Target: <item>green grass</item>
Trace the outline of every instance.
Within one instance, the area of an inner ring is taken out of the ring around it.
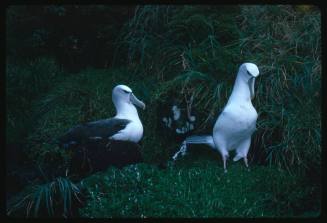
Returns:
[[[188,218],[207,217],[286,217],[303,216],[308,214],[307,210],[311,210],[311,216],[319,216],[319,204],[315,203],[309,207],[303,202],[311,196],[310,191],[305,192],[300,189],[300,179],[274,167],[256,166],[251,167],[251,171],[247,171],[243,164],[238,163],[229,165],[228,173],[224,174],[221,163],[209,158],[185,161],[174,166],[170,164],[167,169],[161,170],[154,166],[146,164],[131,165],[121,170],[110,168],[105,172],[94,175],[82,180],[88,191],[88,202],[80,211],[80,216],[92,218],[110,218],[121,217],[125,218],[168,217],[184,217]]]

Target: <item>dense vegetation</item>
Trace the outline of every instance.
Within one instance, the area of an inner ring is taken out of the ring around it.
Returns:
[[[313,216],[320,215],[321,161],[321,32],[320,10],[313,6],[217,6],[148,5],[127,7],[99,6],[10,6],[7,11],[6,128],[7,176],[23,174],[17,166],[36,168],[44,177],[24,182],[25,189],[8,199],[7,213],[13,216],[38,215],[42,213],[62,216],[109,217],[210,217]],[[247,172],[240,163],[229,162],[229,174],[223,174],[220,156],[207,148],[191,151],[185,159],[173,164],[169,160],[179,147],[180,139],[171,138],[160,129],[160,116],[162,109],[170,104],[173,99],[183,104],[192,97],[196,100],[193,105],[201,124],[193,133],[207,132],[229,98],[239,64],[249,61],[257,64],[261,74],[256,83],[256,96],[253,103],[259,114],[257,125],[250,150],[251,171]],[[138,97],[146,103],[148,109],[139,112],[145,130],[141,145],[145,163],[128,166],[121,170],[111,167],[106,171],[72,182],[69,175],[54,179],[48,177],[44,170],[59,169],[69,163],[70,157],[52,141],[73,125],[115,115],[111,100],[111,89],[120,82],[130,86]],[[84,200],[84,206],[72,214],[68,207],[77,203],[78,199]],[[168,166],[162,170],[156,166],[163,163]],[[40,212],[43,207],[49,212]]]

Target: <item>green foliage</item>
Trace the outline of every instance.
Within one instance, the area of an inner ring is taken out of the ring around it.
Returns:
[[[7,207],[7,215],[11,216],[14,212],[15,216],[19,215],[24,216],[24,211],[26,217],[54,216],[61,217],[67,217],[72,215],[72,203],[75,201],[80,202],[81,192],[80,187],[72,182],[69,178],[63,177],[59,177],[54,180],[46,184],[33,186],[11,200]]]
[[[146,73],[154,73],[160,81],[166,80],[186,69],[190,69],[204,72],[208,70],[212,72],[228,71],[228,67],[230,63],[224,63],[233,59],[229,52],[225,51],[223,48],[238,39],[239,35],[237,27],[233,18],[237,15],[238,7],[187,6],[139,6],[136,10],[136,14],[124,28],[118,42],[118,53],[122,48],[126,47],[128,52],[127,57],[129,65],[137,70],[140,69]],[[225,66],[218,66],[223,63]],[[228,21],[228,26],[224,25]]]
[[[255,137],[262,137],[263,145],[268,152],[268,160],[293,172],[305,169],[310,166],[320,167],[321,143],[320,139],[321,119],[320,109],[321,99],[321,72],[320,45],[321,39],[320,24],[320,14],[317,10],[313,10],[303,15],[290,6],[248,6],[242,8],[243,22],[240,27],[246,37],[241,40],[241,50],[246,58],[252,59],[259,65],[262,75],[257,83],[257,97],[254,101],[255,106],[260,112],[258,123],[258,133]]]
[[[48,91],[53,86],[53,82],[62,76],[63,72],[57,63],[52,58],[39,58],[27,63],[15,63],[8,59],[6,73],[6,96],[9,100],[6,101],[6,106],[7,118],[6,122],[7,130],[7,141],[8,143],[20,141],[30,130],[34,126],[31,122],[33,119],[31,109],[33,101],[39,99],[41,95]]]
[[[169,165],[166,170],[160,170],[151,165],[143,164],[131,165],[121,170],[114,168],[109,168],[106,172],[86,178],[83,183],[87,189],[88,199],[87,205],[80,210],[81,216],[91,218],[108,218],[119,217],[136,218],[159,217],[253,217],[301,216],[308,206],[302,208],[299,203],[304,204],[304,200],[310,198],[310,192],[303,192],[299,187],[301,179],[290,176],[287,172],[271,167],[258,166],[252,168],[249,173],[244,166],[240,164],[231,165],[227,174],[223,174],[223,168],[217,164],[217,159],[204,158],[202,153],[201,159],[185,161],[174,166]],[[319,215],[319,204],[313,203],[311,207],[315,216]]]

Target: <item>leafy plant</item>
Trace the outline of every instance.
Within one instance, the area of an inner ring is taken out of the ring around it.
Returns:
[[[19,196],[8,205],[7,210],[7,215],[11,215],[14,213],[25,211],[25,216],[28,217],[34,216],[33,217],[47,216],[68,217],[72,216],[72,204],[77,202],[81,202],[81,191],[80,186],[76,185],[68,178],[63,177],[59,177],[54,180],[48,183],[41,185],[37,185],[31,188],[26,194]]]

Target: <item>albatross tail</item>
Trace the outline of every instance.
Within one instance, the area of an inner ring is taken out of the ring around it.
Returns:
[[[202,136],[194,135],[196,136],[191,136],[186,138],[184,142],[187,144],[205,144],[213,148],[215,148],[215,143],[214,145],[213,137],[210,135],[200,135]]]
[[[203,136],[193,135],[195,136],[190,136],[185,139],[182,144],[179,151],[174,154],[173,159],[174,160],[176,160],[179,154],[182,154],[183,157],[186,153],[187,149],[187,145],[192,144],[204,144],[210,146],[211,148],[215,148],[215,143],[214,145],[213,137],[210,135],[201,135]]]

